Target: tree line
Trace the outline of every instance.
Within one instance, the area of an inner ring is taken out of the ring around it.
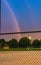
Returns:
[[[18,41],[17,39],[13,39],[8,41],[3,40],[5,39],[0,39],[0,48],[2,48],[8,46],[10,48],[41,48],[41,40],[36,39],[32,42],[29,38],[25,37],[22,38]]]

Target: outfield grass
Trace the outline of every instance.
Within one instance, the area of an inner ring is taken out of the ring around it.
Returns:
[[[27,48],[11,48],[9,49],[0,49],[0,51],[27,51]]]
[[[0,51],[41,51],[41,48],[11,48],[13,49],[9,48],[11,49],[0,49]]]
[[[29,50],[37,51],[41,51],[41,48],[32,48]]]

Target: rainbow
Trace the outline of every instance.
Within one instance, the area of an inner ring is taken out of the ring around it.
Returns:
[[[12,10],[12,9],[8,3],[7,0],[4,0],[4,2],[8,8],[12,16],[14,23],[15,24],[17,28],[17,32],[20,32],[20,30],[17,19],[16,18],[13,11]],[[19,39],[21,36],[21,34],[19,34]]]

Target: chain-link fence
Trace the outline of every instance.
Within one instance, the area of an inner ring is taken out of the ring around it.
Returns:
[[[9,52],[0,52],[0,65],[41,65],[41,51],[11,51]],[[7,33],[3,34],[5,33],[0,34],[0,39],[11,40],[13,38],[15,38],[19,40],[20,38],[24,37],[28,37],[32,40],[37,39],[41,39],[41,32],[36,32],[38,33],[33,32],[35,33],[24,33],[20,34],[16,33],[18,34],[14,33],[12,33],[8,34],[10,33]]]
[[[32,31],[28,32],[21,32],[9,33],[0,33],[0,37],[1,39],[10,40],[14,38],[19,40],[20,39],[24,37],[27,37],[33,41],[33,40],[38,39],[40,40],[41,38],[41,31]]]
[[[41,51],[11,51],[9,52],[0,52],[0,65],[41,65]]]
[[[41,65],[41,51],[10,51],[8,52],[0,52],[0,65]],[[34,31],[28,32],[23,32],[17,33],[19,32],[15,33],[1,33],[1,0],[0,1],[0,39],[5,39],[7,41],[14,39],[17,39],[19,41],[21,38],[26,37],[27,37],[32,41],[36,39],[39,39],[40,41],[41,37],[41,31],[36,31],[32,32]],[[40,4],[40,13],[41,11],[41,2]],[[41,25],[41,17],[40,18],[40,27]],[[39,15],[41,16],[41,14]],[[6,0],[4,0],[4,1],[5,1]],[[8,5],[8,4],[7,3],[7,5]]]

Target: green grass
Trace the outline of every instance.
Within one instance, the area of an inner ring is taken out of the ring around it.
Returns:
[[[41,51],[41,48],[32,48],[29,50],[37,51]]]
[[[13,48],[11,49],[0,49],[0,51],[41,51],[41,48]]]
[[[27,51],[27,49],[25,48],[13,48],[9,49],[0,49],[0,51]]]

